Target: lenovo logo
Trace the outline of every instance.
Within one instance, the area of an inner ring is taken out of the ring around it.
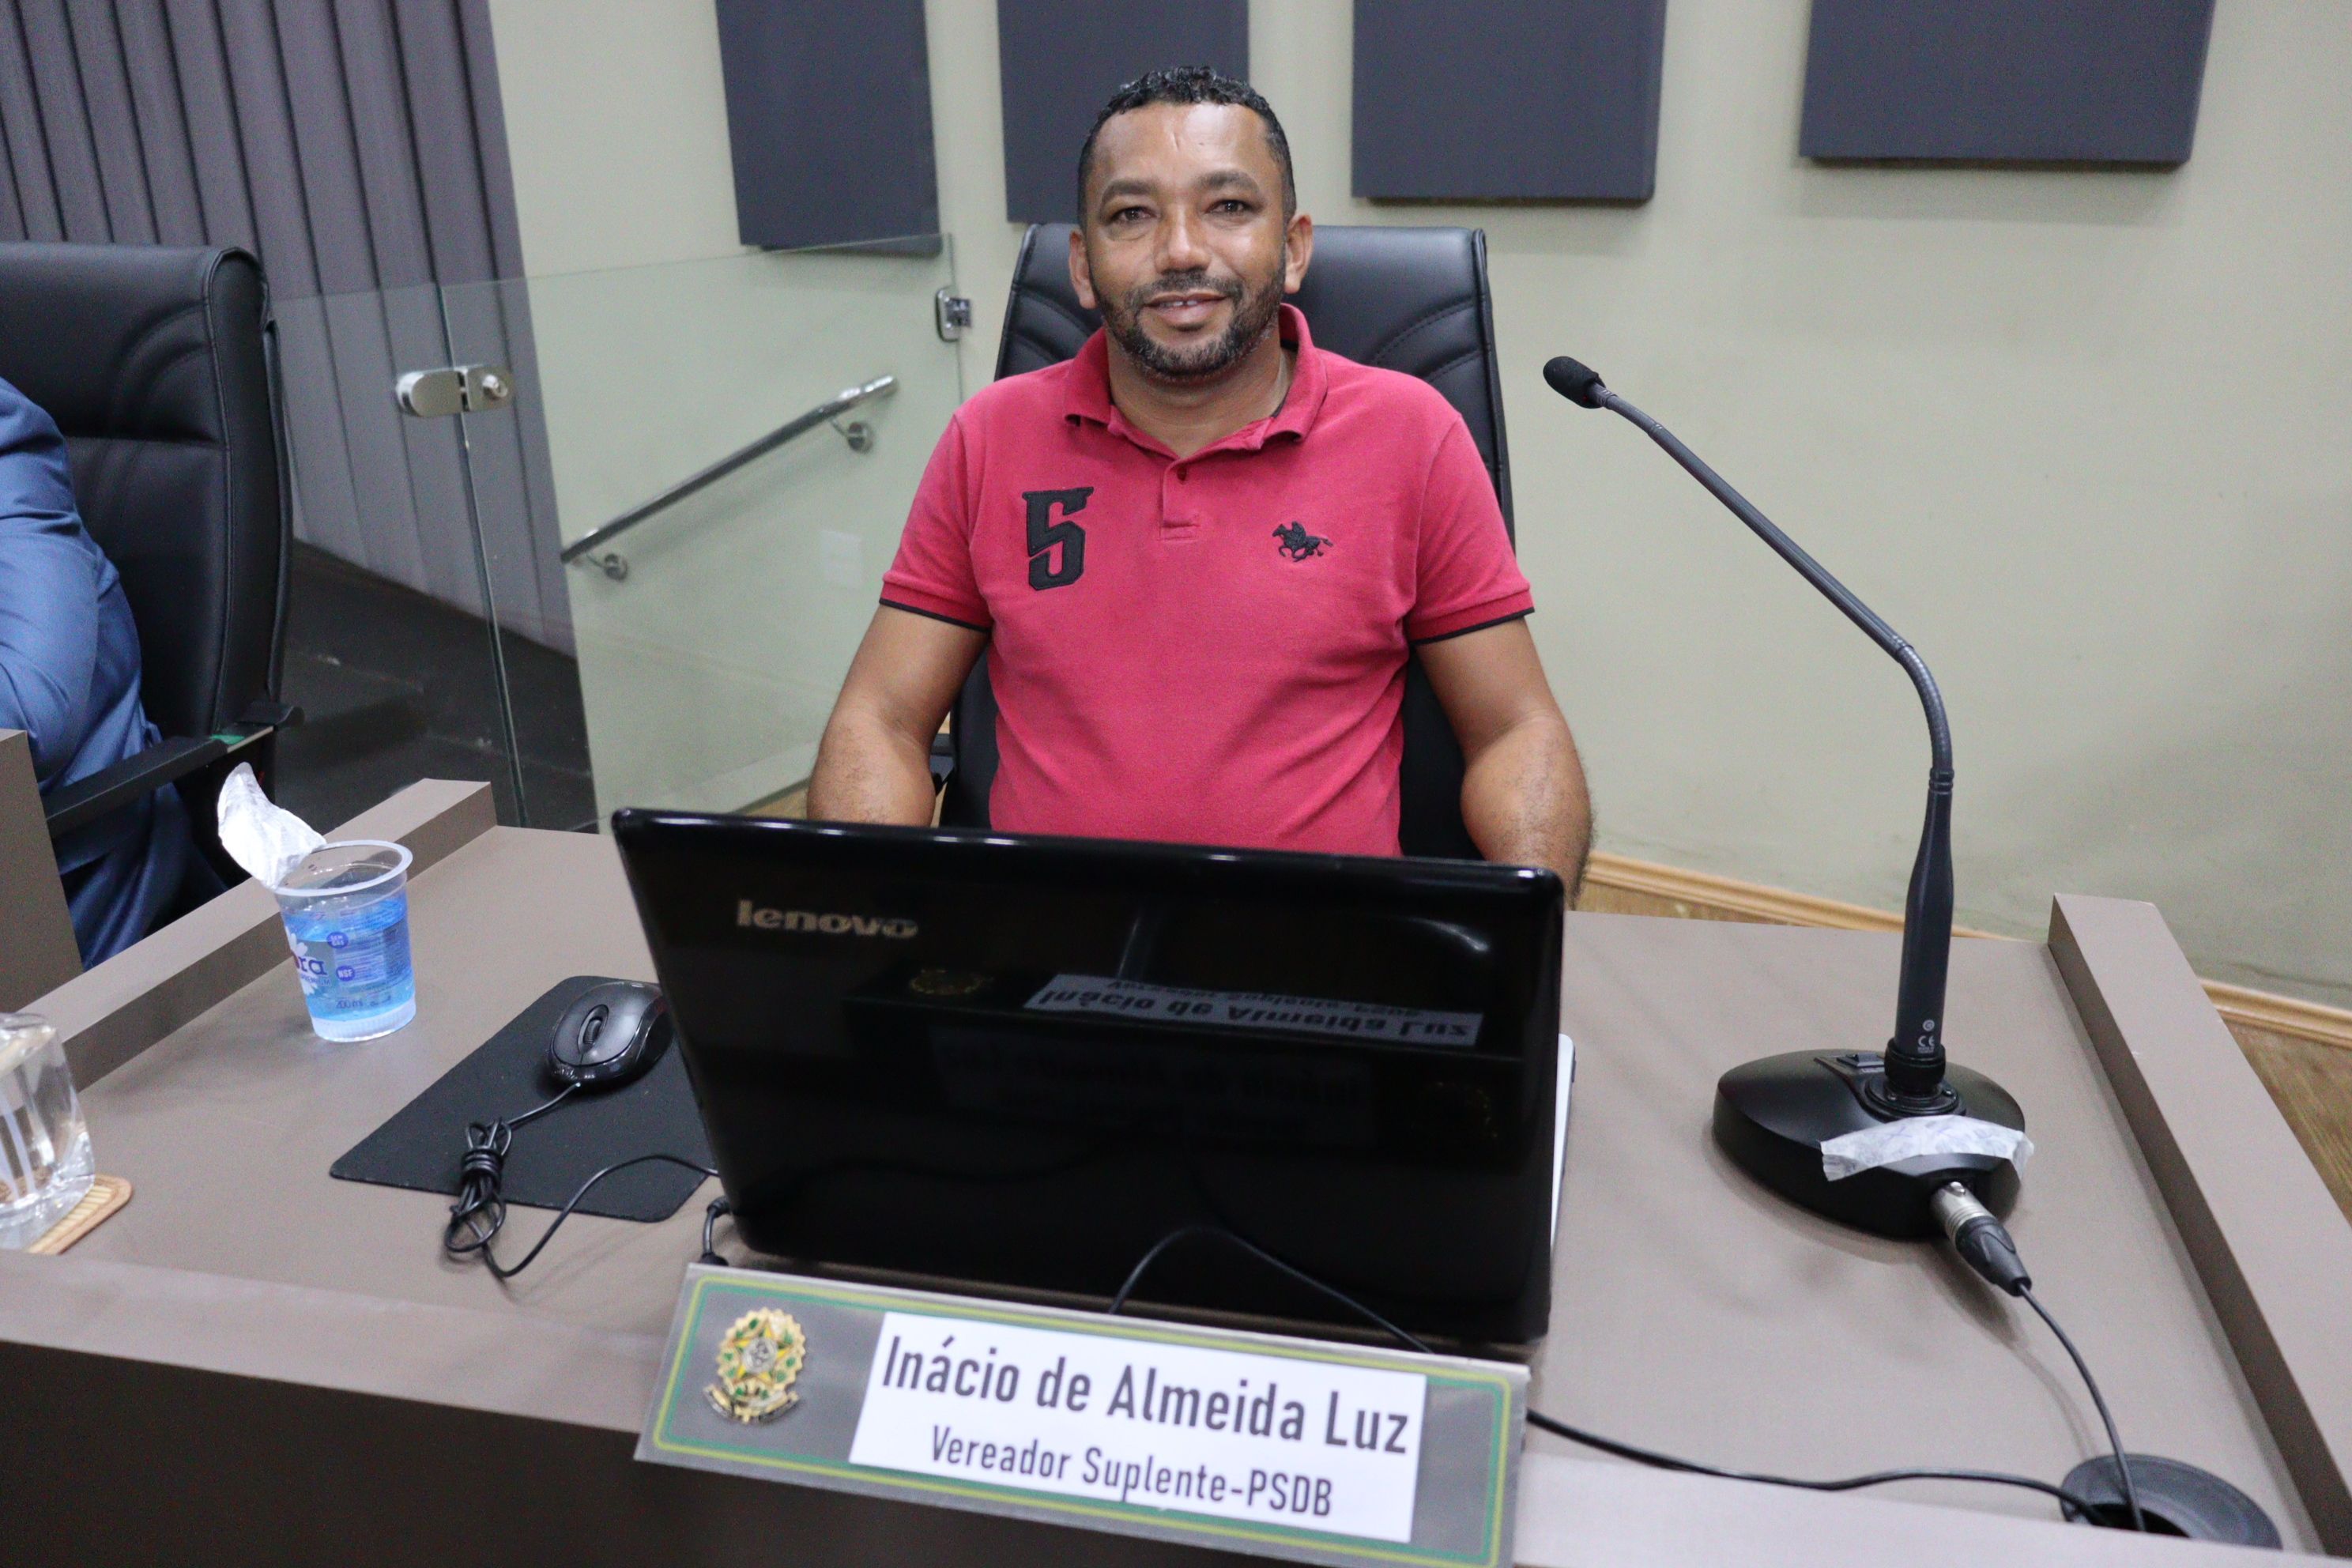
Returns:
[[[736,923],[739,927],[766,931],[782,931],[900,940],[912,939],[919,929],[917,921],[904,918],[781,910],[756,906],[749,899],[739,900]]]

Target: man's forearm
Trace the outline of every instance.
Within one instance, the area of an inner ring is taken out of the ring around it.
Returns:
[[[823,737],[810,784],[808,809],[811,817],[835,821],[926,826],[933,821],[935,797],[927,742],[919,745],[897,729],[875,719],[836,711]]]
[[[1591,811],[1583,774],[1570,730],[1555,714],[1533,715],[1500,733],[1467,760],[1462,793],[1465,824],[1484,858],[1492,862],[1548,867],[1561,876],[1572,900],[1580,885],[1590,844]]]

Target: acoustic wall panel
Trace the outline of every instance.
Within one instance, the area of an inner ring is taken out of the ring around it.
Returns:
[[[1102,105],[1118,87],[1156,68],[1204,64],[1245,80],[1248,66],[1247,0],[1191,0],[1181,5],[1153,4],[1147,0],[998,0],[999,47],[1008,219],[1021,223],[1076,220],[1076,166],[1079,149]]]
[[[1801,141],[1801,155],[1822,159],[2179,164],[2190,155],[2214,0],[1813,0]]]
[[[1353,188],[1357,195],[1375,199],[1648,200],[1654,187],[1665,0],[1489,0],[1469,6],[1454,0],[1355,0]]]
[[[939,215],[923,0],[862,0],[848,5],[827,0],[718,0],[717,14],[740,240],[746,245],[782,248],[848,245],[937,234]]]

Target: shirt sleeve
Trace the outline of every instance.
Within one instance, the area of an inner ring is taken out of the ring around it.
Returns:
[[[0,381],[0,727],[28,731],[37,777],[47,785],[72,761],[89,726],[99,651],[100,559],[84,534],[72,494],[62,439],[47,415]]]
[[[961,413],[951,418],[928,465],[911,507],[896,557],[884,578],[880,603],[984,632],[992,627],[992,617],[979,587],[971,552],[975,508],[966,425]]]
[[[1524,616],[1533,610],[1531,590],[1517,562],[1494,488],[1467,428],[1454,415],[1434,457],[1424,486],[1418,546],[1416,602],[1404,620],[1405,636],[1413,644],[1434,641]]]

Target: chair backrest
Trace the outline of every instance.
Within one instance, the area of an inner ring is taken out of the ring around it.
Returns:
[[[1513,526],[1507,445],[1483,231],[1462,227],[1318,226],[1314,256],[1304,284],[1293,300],[1310,322],[1316,344],[1357,361],[1420,376],[1439,390],[1464,417],[1494,483],[1507,529]],[[1406,855],[1477,858],[1458,808],[1464,761],[1449,723],[1416,658],[1408,663],[1402,717],[1404,731],[1400,844]],[[1071,358],[1099,324],[1097,315],[1080,305],[1069,280],[1066,259],[1068,224],[1032,225],[1015,268],[996,368],[998,379]],[[983,658],[958,698],[953,726],[955,765],[942,809],[942,821],[960,826],[986,826],[988,792],[995,772],[995,709]]]
[[[277,419],[266,286],[257,259],[237,248],[0,243],[0,374],[54,418],[67,440],[79,508],[89,533],[118,569],[142,640],[143,707],[167,737],[206,736],[230,726],[253,702],[276,697],[283,642],[289,549],[289,497]]]

